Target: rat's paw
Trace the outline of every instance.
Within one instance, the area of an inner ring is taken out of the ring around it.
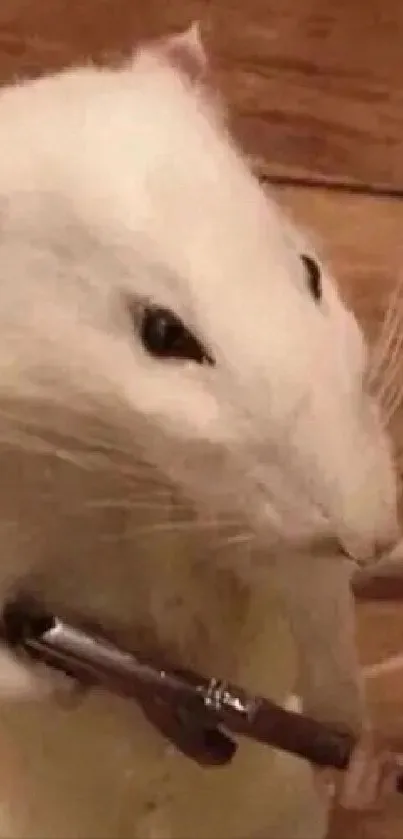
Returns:
[[[341,773],[331,768],[323,768],[313,767],[314,784],[320,798],[335,808],[358,812],[372,812],[381,811],[396,792],[398,777],[403,773],[403,762],[401,756],[393,752],[381,738],[371,733],[365,733],[358,742],[351,757],[349,765],[345,772]]]
[[[336,795],[337,785],[337,771],[331,768],[322,768],[313,765],[312,768],[314,785],[319,798],[327,803],[327,804],[332,803]]]
[[[337,797],[339,806],[347,810],[364,811],[378,811],[382,809],[396,792],[397,780],[402,771],[402,766],[399,762],[399,756],[391,751],[381,739],[370,733],[366,733],[358,742],[353,752],[348,768],[342,777]]]
[[[1,648],[0,653],[0,700],[29,701],[39,701],[47,699],[55,699],[60,705],[71,706],[81,695],[81,689],[77,682],[66,675],[43,664],[25,663],[19,660],[5,648]]]
[[[346,809],[355,810],[379,810],[396,791],[397,779],[402,770],[396,755],[379,739],[372,734],[366,733],[360,740],[356,746],[352,755],[349,766],[343,777],[338,796],[340,806]]]

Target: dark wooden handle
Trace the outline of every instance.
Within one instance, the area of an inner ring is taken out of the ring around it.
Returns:
[[[0,637],[15,650],[63,671],[77,680],[81,686],[97,686],[137,701],[150,722],[184,754],[205,766],[225,766],[234,758],[237,746],[230,734],[237,734],[265,745],[286,751],[320,766],[343,770],[347,768],[355,743],[355,738],[350,732],[340,731],[301,714],[286,710],[267,698],[252,695],[236,685],[212,678],[208,679],[192,671],[174,670],[160,664],[156,665],[134,653],[123,650],[114,643],[88,630],[47,613],[39,606],[26,600],[10,602],[3,610]],[[397,790],[403,793],[403,773],[397,781]]]

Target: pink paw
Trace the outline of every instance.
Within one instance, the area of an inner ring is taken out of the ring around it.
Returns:
[[[380,811],[396,792],[397,780],[403,769],[400,756],[390,750],[384,741],[372,734],[368,733],[362,736],[354,750],[348,768],[342,777],[337,797],[339,806],[345,809],[359,811]]]
[[[332,769],[314,769],[315,783],[320,796],[331,802],[332,806],[353,812],[370,812],[381,811],[396,792],[398,776],[403,773],[403,757],[392,751],[388,746],[385,741],[371,733],[366,733],[359,740],[354,750],[348,767],[344,773],[340,773]]]

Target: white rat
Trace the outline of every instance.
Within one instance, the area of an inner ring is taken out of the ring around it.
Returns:
[[[365,564],[398,539],[395,474],[390,446],[377,405],[365,385],[367,350],[358,324],[341,300],[333,280],[310,247],[259,184],[230,137],[216,96],[208,92],[206,59],[194,26],[187,33],[140,48],[127,66],[111,69],[81,68],[4,90],[0,97],[0,465],[1,599],[21,585],[62,610],[66,605],[121,629],[123,638],[168,652],[172,662],[236,680],[279,697],[289,688],[288,642],[273,592],[277,585],[299,652],[301,693],[305,709],[319,718],[360,728],[365,714],[356,659],[347,556]],[[137,710],[99,696],[65,717],[52,697],[42,703],[20,702],[39,693],[43,681],[3,649],[0,662],[3,821],[0,836],[155,836],[196,837],[297,834],[302,812],[297,807],[292,829],[277,801],[285,776],[280,773],[269,784],[270,750],[245,745],[233,768],[207,775],[170,751]],[[269,610],[277,616],[267,629]]]

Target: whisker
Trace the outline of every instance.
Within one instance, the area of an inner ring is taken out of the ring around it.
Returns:
[[[133,484],[134,479],[140,484],[145,481],[149,491],[164,488],[166,493],[172,493],[172,489],[162,474],[156,474],[146,461],[135,459],[133,450],[125,449],[117,443],[113,444],[100,438],[92,438],[88,433],[85,440],[83,435],[81,439],[76,438],[62,443],[58,440],[51,442],[45,437],[47,429],[40,428],[40,434],[36,430],[36,424],[32,423],[23,427],[21,420],[10,431],[3,428],[0,432],[0,443],[9,448],[15,448],[35,456],[51,457],[61,461],[68,462],[85,471],[110,471],[112,467],[123,478]]]
[[[174,510],[177,505],[172,501],[168,502],[163,500],[159,501],[154,498],[154,491],[151,497],[145,493],[143,497],[144,500],[136,498],[128,497],[100,500],[88,500],[84,503],[87,509],[100,510],[125,509],[129,511],[136,510],[147,510],[170,511]]]
[[[230,526],[234,527],[234,523],[216,519],[215,521],[207,520],[176,520],[178,521],[169,520],[161,522],[153,522],[148,525],[137,525],[135,524],[123,533],[115,534],[104,534],[101,538],[105,542],[121,540],[122,536],[126,539],[131,539],[137,536],[151,536],[157,534],[177,534],[200,533],[215,534],[219,535],[224,528]]]
[[[387,409],[384,413],[384,420],[387,427],[389,427],[392,421],[396,415],[402,404],[403,400],[403,383],[395,392],[394,396],[390,400]]]
[[[368,373],[368,386],[373,386],[376,379],[380,374],[384,362],[389,352],[391,343],[397,331],[399,322],[399,310],[400,298],[403,298],[403,275],[402,275],[390,295],[383,322],[381,327],[379,336],[373,348],[371,364]]]
[[[160,518],[180,508],[180,503],[175,507],[168,480],[156,473],[153,480],[153,467],[144,462],[139,465],[138,440],[136,444],[137,453],[117,435],[117,439],[110,440],[111,429],[92,424],[90,416],[84,416],[82,426],[79,417],[72,417],[72,433],[68,428],[68,420],[62,415],[51,428],[53,413],[46,415],[46,406],[42,406],[45,412],[44,426],[40,412],[25,416],[3,407],[0,411],[4,426],[0,432],[0,442],[38,456],[53,457],[72,464],[84,470],[101,472],[114,470],[127,486],[127,495],[120,493],[119,497],[95,499],[85,504],[87,509],[119,509],[153,515]],[[314,497],[314,491],[301,474],[298,459],[298,447],[292,437],[305,403],[303,398],[283,427],[284,435],[276,452],[275,446],[268,456],[269,466],[263,466],[258,455],[254,456],[252,468],[256,467],[257,474],[246,476],[261,500],[265,526],[275,534],[284,538],[288,517],[304,530],[311,525],[313,513],[326,516],[319,500]],[[203,519],[198,520],[155,522],[136,526],[136,533],[181,531],[185,532],[218,531],[226,522]],[[256,419],[251,413],[244,416],[248,432],[255,427]],[[292,454],[285,465],[282,461],[282,453],[286,450]],[[165,482],[168,488],[165,492],[160,489]],[[235,528],[233,519],[226,524]],[[147,488],[141,487],[145,481]]]
[[[382,407],[383,413],[383,422],[385,429],[389,428],[399,408],[399,404],[395,406],[396,400],[398,404],[401,397],[399,395],[401,391],[401,384],[399,387],[395,387],[394,391],[389,395],[388,404]]]
[[[253,540],[252,534],[248,533],[241,533],[227,538],[225,538],[225,545],[234,546],[245,544],[250,544]]]
[[[402,328],[395,343],[389,359],[388,360],[388,365],[384,372],[384,377],[380,384],[376,397],[380,405],[386,404],[390,397],[390,393],[393,388],[397,377],[402,370],[402,360],[401,353],[403,346],[403,328]]]

